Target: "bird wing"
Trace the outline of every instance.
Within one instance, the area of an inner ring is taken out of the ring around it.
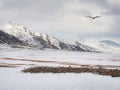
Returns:
[[[87,16],[85,17],[94,18],[91,16]]]
[[[93,18],[98,18],[102,16],[96,16]]]
[[[94,16],[96,17],[89,16],[85,16],[91,18],[91,19],[95,19],[100,17],[102,16]]]

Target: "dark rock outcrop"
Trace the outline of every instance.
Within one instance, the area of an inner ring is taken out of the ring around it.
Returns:
[[[5,43],[13,45],[17,44],[16,45],[20,44],[18,45],[25,45],[25,43],[17,38],[4,32],[0,30],[0,43]]]

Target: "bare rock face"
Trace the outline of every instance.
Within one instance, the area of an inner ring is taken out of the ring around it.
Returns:
[[[24,45],[26,44],[17,38],[4,32],[0,30],[0,43],[15,44]]]

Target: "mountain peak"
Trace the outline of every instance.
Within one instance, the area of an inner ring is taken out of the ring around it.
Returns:
[[[4,31],[4,32],[14,36],[25,42],[27,42],[27,44],[34,46],[42,47],[40,46],[44,47],[45,46],[47,47],[51,47],[48,45],[49,43],[53,45],[52,48],[54,45],[58,48],[60,48],[59,44],[59,40],[53,37],[46,34],[45,34],[38,32],[30,30],[25,27],[18,24],[14,24],[10,22],[7,23],[3,26],[1,30]],[[44,43],[45,45],[41,45]]]
[[[9,30],[17,28],[21,30],[21,29],[25,29],[22,25],[11,23],[13,22],[8,21],[5,25],[2,26],[3,29],[11,29]]]
[[[120,46],[120,44],[116,43],[115,41],[107,40],[104,40],[100,41],[100,42],[108,44],[114,46]]]

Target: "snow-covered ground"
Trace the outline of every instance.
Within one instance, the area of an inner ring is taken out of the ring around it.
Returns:
[[[48,49],[44,50],[36,49],[26,49],[16,48],[12,48],[5,46],[1,46],[0,49],[0,60],[1,58],[0,62],[3,63],[5,62],[10,63],[18,63],[20,62],[24,64],[27,63],[36,63],[36,62],[23,61],[19,60],[20,59],[35,60],[35,61],[40,60],[50,61],[67,62],[81,64],[98,65],[111,65],[120,66],[120,54],[118,53],[103,53],[87,52],[72,51],[56,50]],[[18,59],[18,60],[10,60],[12,61],[4,59],[5,58],[9,58]],[[41,64],[42,63],[38,63],[38,61],[37,64]]]
[[[16,69],[0,68],[0,90],[120,90],[120,78],[113,78],[109,76],[104,76],[96,75],[88,73],[76,74],[70,73],[72,74],[54,74],[50,73],[44,74],[46,73],[32,74],[27,74],[19,72],[15,72],[18,70]]]
[[[1,67],[0,70],[0,90],[120,90],[120,78],[114,78],[109,76],[105,76],[87,73],[76,74],[72,73],[63,74],[41,73],[36,74],[24,73],[21,70],[24,68],[34,66],[68,66],[67,64],[63,64],[63,65],[59,62],[66,63],[71,63],[83,65],[105,65],[120,66],[120,54],[118,53],[104,53],[86,52],[82,52],[58,50],[54,50],[48,49],[44,50],[32,49],[12,48],[6,45],[0,45],[0,63],[1,65],[14,64],[25,64],[15,68],[5,68]],[[37,62],[40,61],[46,61],[44,62]],[[52,63],[52,61],[55,61],[57,62]],[[51,61],[51,62],[48,63],[47,61]]]

